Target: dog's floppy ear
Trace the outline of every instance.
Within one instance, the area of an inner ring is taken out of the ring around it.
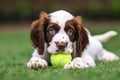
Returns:
[[[80,16],[78,16],[74,18],[76,30],[77,30],[76,43],[76,57],[80,57],[82,54],[82,53],[86,47],[89,42],[88,40],[88,36],[87,32],[83,26],[82,25],[82,20]]]
[[[32,23],[31,28],[31,32],[30,37],[33,44],[36,49],[38,50],[39,54],[43,54],[44,48],[45,39],[44,38],[44,29],[47,25],[48,27],[49,15],[47,13],[43,12],[41,12],[40,17],[40,18]]]

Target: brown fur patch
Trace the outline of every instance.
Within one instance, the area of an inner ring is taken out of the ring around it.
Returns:
[[[70,27],[72,29],[74,34],[71,36],[69,36],[71,41],[74,41],[72,42],[76,41],[76,57],[80,57],[82,54],[82,53],[86,47],[89,42],[88,39],[87,32],[82,25],[82,18],[79,16],[76,17],[72,20],[70,20],[66,22],[65,31],[67,31]]]
[[[76,32],[75,25],[74,27],[75,21],[74,20],[71,20],[67,21],[65,25],[65,28],[66,34],[68,30],[71,29],[73,34],[72,35],[68,35],[71,41],[74,42],[75,40]]]
[[[59,29],[60,31],[60,26],[59,28],[58,24],[54,23],[49,23],[48,27],[45,29],[45,38],[47,43],[51,41],[53,37],[57,32],[58,34]],[[55,34],[51,34],[49,32],[51,28],[55,29]]]
[[[44,40],[45,42],[44,33],[44,28],[48,26],[49,19],[49,15],[47,13],[43,12],[40,14],[40,18],[32,23],[31,28],[31,32],[30,37],[32,42],[34,46],[34,47],[38,49],[39,54],[43,54],[44,48]]]
[[[88,37],[87,31],[85,29],[82,25],[82,21],[80,16],[78,16],[74,18],[75,23],[77,30],[77,34],[78,36],[76,40],[76,57],[80,57],[82,54],[82,53],[86,47],[89,42]]]

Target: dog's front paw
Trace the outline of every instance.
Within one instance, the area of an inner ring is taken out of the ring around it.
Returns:
[[[72,69],[73,67],[73,62],[69,62],[71,63],[65,64],[64,69]]]
[[[76,58],[71,62],[75,63],[73,64],[73,68],[84,68],[89,67],[89,63],[88,63],[82,58],[78,58],[80,57]]]
[[[64,66],[64,69],[70,69],[81,68],[85,68],[90,66],[81,58],[74,58],[72,62],[69,63]]]
[[[27,64],[28,69],[29,68],[36,69],[47,67],[48,65],[47,61],[43,59],[39,58],[32,58]]]

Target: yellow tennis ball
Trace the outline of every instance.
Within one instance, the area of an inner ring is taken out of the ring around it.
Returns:
[[[71,54],[68,53],[68,54],[61,52],[60,52],[56,54],[52,54],[50,57],[51,63],[53,67],[64,67],[64,65],[70,62],[71,62],[72,58]]]

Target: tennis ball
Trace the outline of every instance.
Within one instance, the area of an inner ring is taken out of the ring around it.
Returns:
[[[61,52],[57,52],[59,53],[53,54],[50,56],[51,63],[53,67],[64,67],[64,65],[70,62],[71,62],[72,58],[71,54],[70,53],[66,53],[68,54]]]

